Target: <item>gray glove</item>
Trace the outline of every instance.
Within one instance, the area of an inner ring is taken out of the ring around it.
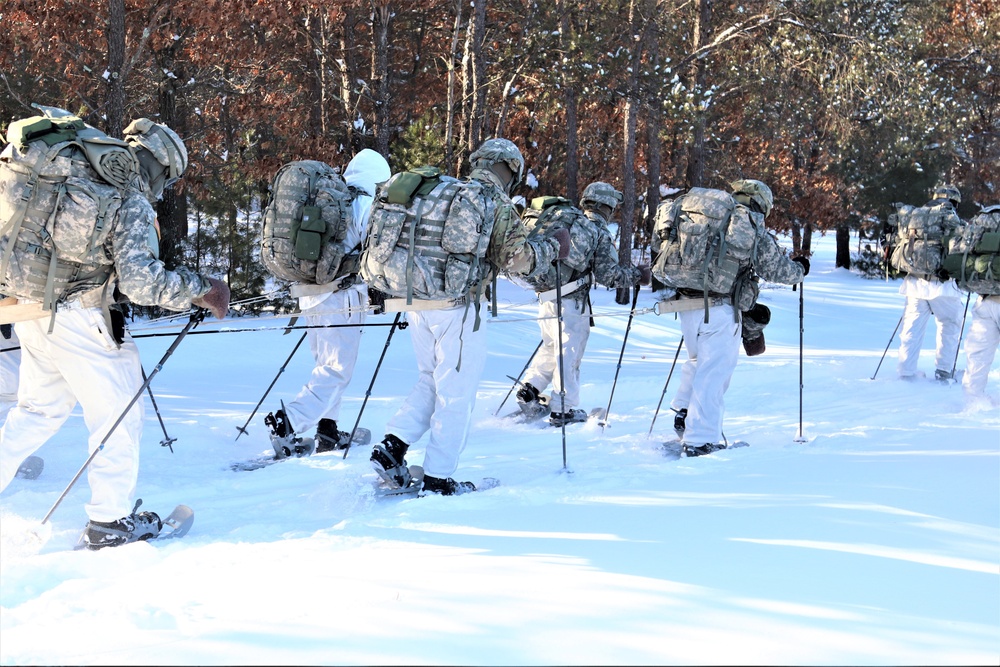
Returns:
[[[216,318],[223,319],[228,313],[229,308],[230,290],[228,286],[223,281],[213,278],[207,278],[211,285],[211,289],[203,295],[192,300],[192,305],[204,308],[209,309]]]
[[[555,239],[559,243],[558,260],[565,260],[570,255],[570,234],[568,230],[564,228],[560,228],[551,234],[551,238]]]

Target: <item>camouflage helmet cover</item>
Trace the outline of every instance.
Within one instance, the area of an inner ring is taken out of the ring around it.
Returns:
[[[730,187],[733,195],[742,194],[748,196],[752,201],[756,202],[764,216],[767,217],[773,208],[773,195],[769,187],[764,183],[758,180],[748,179],[740,179],[733,182]]]
[[[124,132],[124,139],[135,149],[142,148],[150,152],[156,160],[168,170],[166,176],[168,184],[174,182],[182,176],[188,165],[188,153],[181,138],[171,129],[165,125],[154,122],[146,118],[139,118],[130,123]]]
[[[613,212],[623,200],[623,194],[608,183],[604,182],[593,182],[586,186],[582,194],[580,201],[580,206],[585,208],[585,202],[592,202],[609,206]]]
[[[524,169],[524,159],[519,149],[512,141],[501,138],[493,138],[485,141],[470,155],[469,159],[473,168],[486,168],[498,162],[503,162],[510,168],[516,179],[510,188],[522,181]]]
[[[932,192],[932,198],[945,198],[951,200],[956,205],[961,204],[961,195],[958,189],[954,185],[948,184],[942,184],[934,188]]]

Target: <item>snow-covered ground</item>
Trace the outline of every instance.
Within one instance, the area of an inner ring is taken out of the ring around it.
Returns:
[[[86,458],[86,432],[78,411],[40,452],[47,464],[39,480],[15,480],[0,500],[0,663],[23,664],[998,664],[1000,652],[1000,358],[990,374],[991,405],[966,405],[960,386],[895,379],[895,340],[875,381],[871,378],[903,309],[897,283],[866,280],[833,266],[833,239],[820,239],[804,292],[804,443],[796,441],[799,425],[799,291],[768,285],[761,300],[772,309],[765,355],[741,359],[727,397],[726,435],[753,445],[696,459],[667,460],[657,446],[673,435],[668,404],[680,377],[675,372],[651,437],[646,437],[681,335],[674,317],[643,313],[634,318],[606,429],[594,421],[566,428],[567,472],[558,428],[509,423],[493,415],[539,339],[530,296],[501,282],[501,317],[487,323],[491,354],[479,391],[473,430],[457,478],[498,477],[501,487],[453,498],[376,499],[368,447],[283,462],[254,472],[232,472],[228,466],[270,450],[262,415],[294,397],[311,367],[307,345],[299,349],[243,437],[234,438],[300,336],[273,331],[187,336],[152,384],[174,451],[158,445],[164,435],[148,402],[139,487],[144,508],[166,513],[179,502],[196,509],[195,526],[184,539],[88,552],[71,549],[86,520],[87,483],[81,479],[45,526],[40,521]],[[608,290],[592,292],[597,317],[582,371],[584,408],[607,405],[628,318]],[[394,337],[361,422],[380,440],[383,427],[417,375],[406,330]],[[353,424],[389,330],[367,329],[358,369],[341,414],[342,428]],[[163,336],[139,340],[148,372],[172,340]],[[921,370],[933,376],[933,333],[924,340]],[[278,326],[274,320],[237,320],[233,328]],[[421,463],[424,440],[411,448],[410,463]],[[638,309],[652,307],[653,294],[643,291]]]

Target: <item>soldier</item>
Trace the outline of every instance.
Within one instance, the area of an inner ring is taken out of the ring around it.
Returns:
[[[343,325],[364,325],[367,308],[367,286],[354,272],[334,283],[345,287],[299,297],[299,305],[308,325],[316,328],[309,329],[307,334],[315,364],[309,379],[291,403],[267,416],[264,422],[275,426],[272,440],[277,438],[276,453],[282,447],[295,445],[287,442],[292,436],[316,429],[315,453],[346,448],[350,442],[351,433],[339,430],[337,422],[343,395],[352,377],[361,342],[362,328]],[[349,162],[343,178],[356,195],[352,202],[352,223],[343,242],[346,252],[361,247],[377,185],[391,177],[390,168],[384,157],[372,149],[363,149]],[[329,328],[321,328],[327,325],[340,325]]]
[[[115,288],[133,303],[181,311],[193,305],[210,309],[218,319],[227,315],[230,291],[225,283],[182,267],[169,271],[158,258],[158,231],[153,202],[183,174],[189,160],[182,139],[169,127],[139,118],[126,129],[125,136],[138,161],[140,182],[122,191],[122,202],[103,247],[111,271],[102,283],[75,294],[59,305],[57,313],[14,323],[22,348],[19,399],[0,432],[0,491],[8,486],[21,463],[58,431],[79,401],[90,433],[89,447],[92,452],[106,436],[108,440],[87,469],[92,498],[85,508],[89,519],[82,541],[93,550],[157,536],[162,524],[155,512],[136,512],[134,504],[144,412],[142,400],[136,403],[108,438],[107,434],[143,383],[138,348],[124,327],[124,318],[113,310],[111,331],[106,325],[102,307]],[[17,147],[12,141],[0,158],[8,161]],[[94,220],[78,220],[81,229],[94,229]]]
[[[755,305],[758,289],[755,281],[742,284],[739,280],[719,293],[690,288],[677,289],[677,298],[667,302],[672,310],[678,310],[688,360],[682,368],[680,385],[670,407],[679,415],[675,421],[684,457],[700,456],[727,447],[722,440],[724,397],[738,360],[743,326],[741,313],[749,310]],[[756,180],[739,180],[731,184],[732,197],[736,204],[727,220],[729,231],[726,235],[727,259],[736,260],[740,268],[731,275],[758,275],[768,281],[789,284],[799,284],[808,273],[809,261],[803,257],[787,258],[773,236],[766,231],[764,220],[773,208],[773,197],[768,185]],[[654,267],[654,274],[666,284],[675,286],[683,282],[678,276],[695,277],[689,284],[703,284],[704,257],[686,257],[685,249],[677,250],[677,243],[662,237],[661,250]],[[695,189],[662,207],[668,213],[663,219],[676,225],[678,219],[698,214],[698,202],[730,201],[722,191]],[[670,257],[680,257],[676,264],[669,263]],[[660,231],[660,215],[658,211],[656,231]]]
[[[400,488],[409,488],[412,480],[404,457],[410,445],[429,432],[430,436],[423,463],[423,491],[451,495],[474,491],[476,486],[470,482],[457,482],[452,478],[467,440],[478,386],[487,355],[486,334],[468,310],[472,307],[467,298],[423,309],[416,301],[406,315],[419,371],[418,381],[400,408],[386,425],[383,442],[375,446],[371,458],[373,468],[388,482]],[[474,294],[498,271],[521,275],[530,275],[545,270],[559,255],[564,243],[568,251],[568,235],[562,234],[553,239],[529,242],[527,229],[520,223],[509,196],[524,174],[524,160],[517,146],[507,139],[489,139],[469,156],[473,169],[469,178],[483,184],[488,213],[494,220],[487,250],[488,267]]]
[[[898,352],[898,377],[909,382],[922,376],[917,369],[921,347],[928,321],[933,316],[937,323],[935,366],[935,380],[946,383],[953,379],[962,327],[962,295],[955,283],[941,265],[944,254],[944,244],[961,222],[954,208],[961,202],[960,192],[953,185],[941,185],[932,190],[932,199],[922,207],[898,206],[899,227],[889,259],[896,269],[908,273],[898,291],[906,300],[900,334],[900,344]]]
[[[989,372],[1000,344],[1000,205],[993,205],[984,208],[969,222],[962,225],[958,228],[950,244],[950,256],[946,258],[945,265],[956,281],[959,288],[978,295],[972,311],[972,320],[965,346],[967,361],[966,371],[962,379],[963,390],[967,398],[974,400],[985,399]]]
[[[559,325],[555,290],[556,278],[554,268],[535,284],[539,302],[539,327],[541,331],[542,345],[525,374],[523,386],[517,393],[518,404],[526,414],[541,414],[550,409],[550,425],[557,426],[587,420],[587,412],[578,408],[580,397],[580,367],[589,337],[591,308],[589,290],[593,281],[612,288],[649,284],[651,274],[648,266],[621,266],[618,261],[618,252],[607,226],[623,195],[607,182],[593,182],[586,187],[579,203],[582,210],[567,205],[549,215],[543,210],[539,216],[537,229],[543,233],[553,225],[566,225],[570,234],[569,256],[561,262],[562,346],[565,379],[559,374]],[[554,390],[549,398],[540,394],[551,382]],[[565,390],[564,397],[556,388]]]

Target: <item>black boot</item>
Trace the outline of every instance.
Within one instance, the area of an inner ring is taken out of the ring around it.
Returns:
[[[471,482],[466,481],[462,482],[457,482],[451,478],[439,478],[425,475],[423,481],[423,491],[427,493],[435,493],[446,496],[457,495],[476,491],[475,485]]]
[[[685,408],[676,411],[673,428],[674,428],[675,432],[680,439],[682,437],[686,427],[686,417],[689,411]]]
[[[89,521],[82,540],[88,549],[95,550],[111,546],[117,546],[137,541],[143,541],[157,536],[162,528],[162,523],[158,515],[153,512],[136,512],[142,501],[138,499],[131,515],[111,522],[103,522]]]
[[[409,445],[397,437],[389,433],[383,439],[382,443],[374,446],[370,459],[373,468],[391,488],[405,488],[409,486],[412,480],[405,459],[405,455],[408,449]]]
[[[318,453],[336,450],[341,450],[346,448],[350,441],[351,434],[347,432],[338,430],[337,421],[325,418],[320,420],[317,426],[316,437],[316,452]]]

